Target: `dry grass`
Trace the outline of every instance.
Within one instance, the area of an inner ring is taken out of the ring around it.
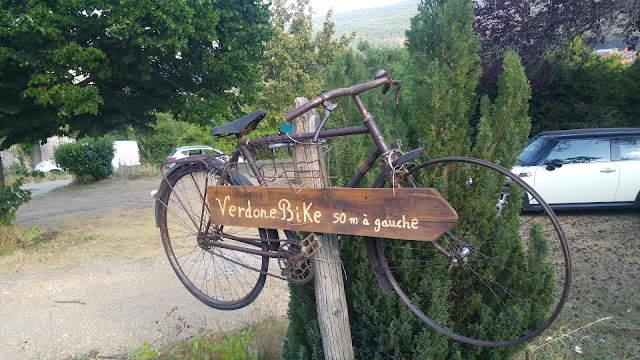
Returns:
[[[15,225],[7,225],[0,223],[0,255],[8,254],[18,248],[22,233],[20,229]]]
[[[253,325],[252,347],[257,350],[259,359],[270,360],[282,359],[282,348],[284,337],[288,327],[288,319],[286,318],[269,317]]]
[[[122,166],[115,170],[113,175],[115,178],[134,179],[145,177],[152,177],[160,174],[160,166],[151,164],[142,164],[138,166]]]

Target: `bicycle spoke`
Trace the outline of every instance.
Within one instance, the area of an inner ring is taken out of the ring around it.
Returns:
[[[532,189],[513,174],[492,164],[480,160],[465,158],[446,158],[433,160],[418,168],[412,178],[418,183],[422,181],[433,184],[443,197],[457,210],[460,221],[434,244],[428,244],[382,239],[378,240],[378,253],[385,272],[401,298],[417,316],[440,332],[459,341],[482,346],[508,346],[523,342],[541,333],[557,316],[567,297],[570,280],[570,260],[564,236],[552,211],[546,207],[540,215],[520,214],[523,196],[527,195],[543,202]],[[450,286],[439,292],[440,298],[424,292],[421,274],[430,274],[430,280]],[[495,329],[493,325],[481,322],[498,319],[512,328],[477,334],[474,329]],[[436,322],[424,309],[450,307],[450,315],[445,319],[440,313]],[[533,311],[537,307],[535,318],[525,316],[523,311]],[[546,314],[546,319],[541,319],[540,314]]]

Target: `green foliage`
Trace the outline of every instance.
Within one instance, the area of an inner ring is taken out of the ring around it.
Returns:
[[[9,254],[18,249],[30,247],[36,245],[45,239],[44,234],[45,232],[33,227],[22,230],[18,225],[13,222],[6,223],[0,222],[0,256]]]
[[[532,94],[531,111],[533,133],[548,130],[601,127],[619,127],[623,126],[636,127],[640,126],[640,60],[628,65],[621,64],[619,57],[602,58],[593,53],[592,49],[585,47],[577,37],[565,51],[554,54],[550,72],[552,76],[547,83],[536,88]]]
[[[407,31],[407,49],[411,55],[410,75],[407,86],[410,98],[411,124],[416,142],[423,142],[430,150],[430,156],[435,157],[456,154],[468,154],[470,144],[468,139],[469,131],[469,119],[475,110],[476,101],[475,92],[481,74],[480,59],[478,53],[481,44],[471,29],[475,18],[472,1],[463,0],[426,0],[419,7],[419,14],[411,20],[411,29]]]
[[[512,52],[505,55],[504,68],[499,83],[499,94],[492,102],[489,97],[483,97],[479,111],[476,105],[479,96],[476,92],[480,78],[478,51],[480,46],[471,29],[474,17],[472,3],[464,0],[424,1],[407,34],[407,48],[412,59],[409,65],[408,90],[403,94],[409,114],[412,133],[427,146],[429,158],[447,155],[475,155],[510,166],[526,142],[529,126],[527,107],[530,89],[518,56]],[[382,295],[379,289],[370,285],[375,281],[366,265],[364,251],[353,245],[342,249],[360,263],[346,265],[345,269],[356,269],[355,273],[348,273],[352,311],[350,319],[354,325],[354,345],[361,358],[439,358],[460,359],[483,358],[505,358],[517,352],[517,348],[496,349],[475,347],[451,341],[427,327],[419,320],[395,297]],[[479,318],[487,319],[485,328],[473,329],[479,333],[519,331],[530,326],[537,311],[547,305],[544,301],[535,299],[528,304],[517,304],[513,311],[523,311],[522,320],[520,324],[505,323],[494,309],[501,309],[492,297],[473,296],[453,302],[443,301],[456,289],[471,286],[468,279],[450,279],[446,270],[434,267],[412,271],[411,259],[399,266],[406,269],[401,280],[407,287],[415,289],[411,300],[425,310],[437,321],[464,328]],[[522,253],[519,234],[519,214],[515,211],[501,216],[501,220],[512,225],[497,237],[504,240],[480,251],[495,255],[496,264],[503,260],[497,254],[512,254]],[[464,193],[450,186],[441,188],[445,197],[453,199],[454,207],[473,206],[477,216],[494,211],[491,204],[479,193],[463,198],[456,195]],[[401,251],[420,252],[419,247],[423,245],[407,242]],[[495,231],[495,227],[487,220],[485,229],[475,229],[476,233]],[[432,179],[416,179],[422,183],[438,187]],[[524,255],[512,267],[527,266]],[[487,183],[501,185],[500,179],[487,179]],[[517,283],[519,279],[500,279],[506,283]],[[463,213],[458,224],[465,224]]]
[[[143,343],[141,347],[132,352],[127,358],[133,360],[162,359],[177,359],[200,360],[217,359],[224,360],[247,359],[257,359],[256,351],[250,348],[250,344],[252,339],[252,330],[250,328],[241,332],[223,336],[218,338],[203,329],[199,329],[197,335],[187,342],[176,344],[165,349],[156,349],[152,347],[147,343]]]
[[[371,79],[367,70],[393,63],[395,68],[386,69],[394,76],[409,84],[402,94],[400,106],[396,108],[376,92],[363,94],[363,100],[381,127],[389,144],[410,137],[423,142],[429,148],[428,157],[448,155],[479,155],[508,167],[515,162],[515,158],[525,144],[530,125],[527,110],[530,89],[518,56],[514,53],[506,53],[498,87],[500,93],[493,99],[483,96],[480,109],[476,106],[480,97],[476,92],[480,77],[478,42],[471,29],[473,10],[470,1],[452,0],[448,1],[424,1],[408,35],[407,48],[411,59],[405,60],[405,53],[372,48],[366,44],[359,46],[360,53],[350,52],[337,59],[326,71],[326,82],[330,88],[355,84]],[[431,329],[414,316],[396,296],[381,294],[367,259],[362,239],[350,236],[341,236],[341,252],[347,277],[345,281],[354,349],[356,358],[377,359],[400,358],[446,358],[451,359],[506,358],[518,352],[519,348],[494,349],[469,346],[450,340]],[[416,290],[411,299],[438,321],[453,323],[463,328],[480,316],[486,319],[486,328],[475,329],[480,333],[492,331],[498,333],[520,331],[539,320],[537,314],[546,308],[549,284],[542,282],[537,287],[540,293],[528,303],[516,305],[513,310],[522,312],[521,323],[515,324],[503,322],[493,298],[471,297],[454,304],[443,300],[457,288],[471,285],[468,279],[449,279],[445,268],[416,268],[413,272],[410,261],[400,267],[406,269],[400,282]],[[309,358],[322,342],[314,326],[306,325],[315,310],[314,302],[301,300],[300,295],[292,293],[292,303],[289,310],[291,326],[287,339],[291,359]],[[347,151],[338,151],[337,161],[331,163],[331,171],[348,179],[361,159],[371,150],[366,138],[351,137]],[[491,244],[481,252],[493,254],[522,254],[519,233],[519,212],[504,213],[501,220],[512,225],[497,236],[503,241]],[[457,197],[455,206],[462,204],[493,213],[492,203],[478,193],[466,198]],[[341,125],[357,125],[360,120],[347,99],[342,99],[340,108],[334,112],[342,121]],[[531,268],[531,272],[545,272],[549,270],[533,258],[527,260],[523,255],[511,266]],[[415,251],[421,244],[406,242],[404,251]],[[495,226],[487,221],[485,232],[495,231]],[[501,186],[501,180],[497,179],[483,179]],[[500,279],[506,283],[517,283],[519,279]],[[449,186],[451,194],[462,193]],[[518,292],[530,291],[513,285]],[[495,262],[507,261],[496,255]],[[344,178],[336,183],[345,186]],[[292,341],[297,338],[305,339],[296,343]],[[405,123],[410,118],[410,129]],[[310,297],[310,291],[302,294]]]
[[[498,94],[493,105],[486,94],[482,99],[480,105],[480,120],[476,127],[477,134],[472,155],[477,158],[488,159],[507,168],[514,166],[517,161],[517,157],[525,146],[531,127],[528,112],[528,102],[531,96],[531,90],[519,57],[515,52],[510,51],[505,54],[503,62],[503,72],[498,78]]]
[[[57,164],[63,169],[74,175],[80,181],[86,183],[103,179],[113,174],[112,160],[114,156],[114,151],[113,142],[107,138],[89,138],[73,143],[63,144],[54,149],[54,157]]]
[[[324,359],[324,355],[317,316],[314,287],[312,283],[301,285],[289,285],[290,295],[287,314],[289,319],[289,326],[285,335],[283,346],[283,359],[288,360],[302,360],[309,359],[320,360]]]
[[[211,145],[211,136],[208,129],[198,125],[176,120],[169,114],[156,114],[157,118],[156,122],[145,129],[139,132],[139,141],[142,158],[147,162],[153,164],[159,164],[166,161],[166,156],[176,147],[190,145]]]
[[[24,190],[20,188],[22,185],[22,180],[18,179],[10,186],[5,186],[0,189],[0,223],[6,225],[12,223],[15,219],[16,213],[19,207],[30,200],[31,192],[28,190]]]
[[[324,76],[324,81],[328,89],[346,87],[359,83],[370,81],[373,77],[370,68],[376,70],[384,65],[390,74],[399,78],[403,75],[403,66],[406,61],[406,53],[401,48],[374,48],[364,43],[359,46],[360,51],[350,50],[343,53],[327,67]],[[284,344],[284,358],[293,360],[304,359],[323,359],[322,341],[316,315],[315,291],[312,285],[290,285],[290,297],[288,315],[290,321]],[[372,149],[371,140],[367,135],[350,137],[341,143],[329,145],[335,147],[327,157],[327,165],[332,176],[337,178],[331,182],[333,186],[345,186],[358,166]],[[369,288],[375,283],[368,262],[364,257],[362,240],[352,236],[341,236],[342,257],[348,275],[345,286],[350,307],[354,306],[360,309],[367,308],[368,298],[360,298],[349,280],[354,279],[362,286]],[[394,103],[393,94],[382,95],[379,91],[371,91],[361,95],[366,107],[374,116],[389,142],[394,143],[405,140],[407,129],[401,116],[402,112]],[[358,316],[354,317],[350,308],[351,327],[357,358],[374,358],[367,356],[361,356],[358,352],[368,355],[369,343],[373,341],[372,336],[382,336],[382,325],[371,323],[369,319],[363,319]],[[326,127],[330,128],[356,126],[362,123],[361,116],[349,96],[332,100],[340,105],[332,114]],[[374,169],[367,180],[369,184],[377,174]],[[377,327],[375,332],[371,326]]]
[[[21,142],[34,142],[55,134],[99,135],[126,124],[142,126],[154,120],[153,113],[170,111],[182,120],[197,122],[215,116],[227,120],[232,119],[243,105],[254,101],[258,93],[266,43],[272,32],[269,20],[270,12],[266,3],[229,0],[169,1],[125,0],[116,3],[104,0],[83,1],[79,0],[57,1],[34,0],[1,3],[0,22],[0,127],[0,138],[5,138],[2,147]]]
[[[337,13],[333,17],[336,24],[335,30],[337,35],[356,33],[355,42],[365,41],[376,47],[394,47],[401,48],[405,40],[405,31],[410,27],[410,19],[417,14],[417,6],[420,0],[405,0],[385,6],[369,8]],[[317,16],[314,19],[314,25],[321,25],[322,18]]]
[[[272,131],[276,129],[284,114],[293,108],[293,99],[300,96],[311,97],[323,89],[322,76],[323,71],[336,57],[340,53],[346,49],[353,36],[343,36],[337,40],[333,39],[335,25],[331,19],[332,12],[328,13],[321,31],[314,35],[312,17],[308,5],[308,0],[298,0],[290,5],[284,0],[274,0],[272,7],[273,11],[272,22],[275,28],[275,35],[268,44],[266,68],[266,84],[262,95],[263,99],[260,104],[270,116],[269,121],[264,123]]]

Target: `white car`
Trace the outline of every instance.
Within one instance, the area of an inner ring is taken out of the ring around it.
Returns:
[[[56,163],[51,160],[47,160],[39,163],[34,167],[34,171],[48,172],[53,171],[62,171],[62,170]]]
[[[562,130],[541,133],[532,138],[519,158],[519,165],[511,170],[534,188],[550,206],[555,209],[613,207],[640,207],[640,128],[601,128],[596,129]],[[525,204],[525,209],[535,209],[535,204]]]
[[[194,155],[206,155],[217,154],[224,155],[225,153],[218,149],[214,148],[210,146],[200,145],[194,145],[192,146],[186,146],[175,148],[167,157],[167,162],[169,167],[173,167],[176,161]],[[240,163],[244,162],[244,160],[241,156],[238,161]],[[224,156],[223,160],[228,161],[229,160],[228,156]]]

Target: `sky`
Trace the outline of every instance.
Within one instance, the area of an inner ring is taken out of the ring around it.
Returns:
[[[404,0],[310,0],[310,4],[314,11],[315,15],[325,15],[329,8],[333,9],[335,13],[343,12],[360,9],[384,6],[394,4]]]

